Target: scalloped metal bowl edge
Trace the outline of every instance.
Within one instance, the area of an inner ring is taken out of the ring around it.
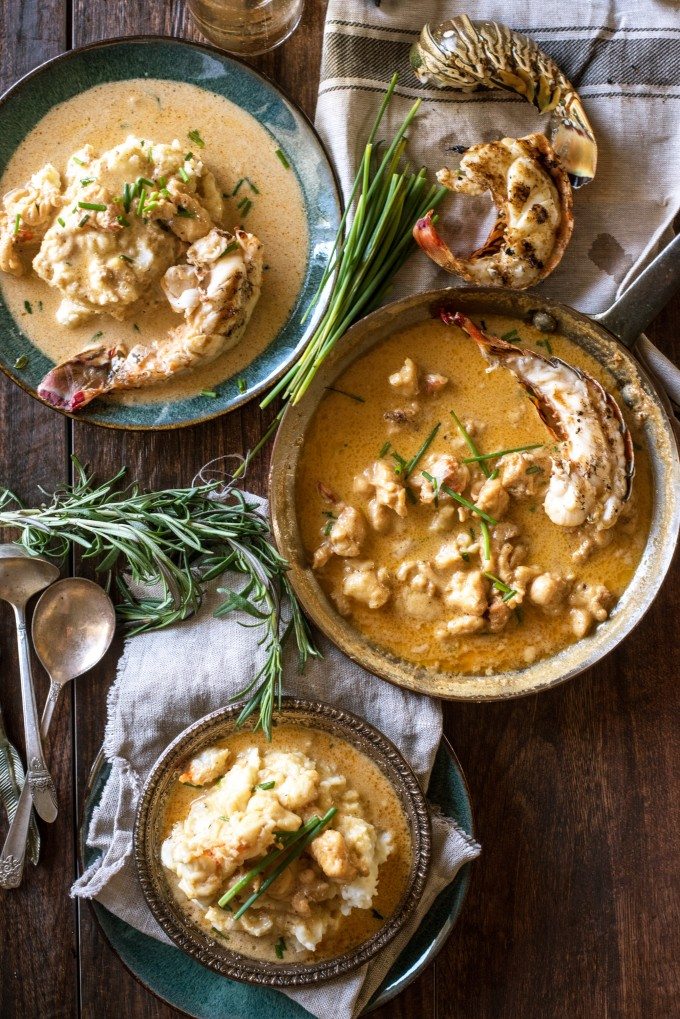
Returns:
[[[665,402],[635,358],[605,329],[586,316],[556,302],[528,293],[465,287],[432,291],[406,298],[381,308],[354,325],[320,368],[303,400],[287,408],[276,437],[270,469],[270,511],[276,545],[290,564],[290,580],[298,598],[315,624],[349,657],[370,672],[397,685],[425,694],[453,700],[498,700],[534,694],[572,678],[593,665],[616,647],[639,622],[656,596],[670,564],[680,530],[680,465],[676,440],[665,409]],[[485,674],[461,675],[413,665],[372,642],[339,613],[326,596],[313,573],[300,537],[295,502],[295,479],[306,431],[325,391],[351,363],[394,332],[430,318],[443,303],[453,303],[468,314],[498,313],[524,318],[538,308],[547,310],[557,319],[558,329],[608,366],[621,386],[632,385],[642,392],[649,414],[644,428],[651,461],[654,492],[651,528],[645,551],[634,576],[609,619],[590,636],[531,666],[490,676]]]
[[[178,764],[213,740],[224,738],[234,731],[241,704],[219,709],[194,723],[177,736],[156,761],[146,781],[139,800],[133,834],[133,846],[138,875],[144,896],[156,920],[175,945],[204,965],[228,978],[258,985],[285,988],[318,984],[340,976],[368,962],[395,937],[411,917],[423,892],[431,860],[431,829],[429,809],[425,797],[411,768],[391,741],[369,723],[351,713],[324,703],[283,697],[284,722],[332,732],[349,742],[376,763],[391,781],[408,819],[412,843],[412,858],[407,889],[398,908],[377,933],[357,947],[339,956],[313,963],[277,964],[244,956],[225,947],[190,921],[173,895],[165,878],[160,860],[160,827],[163,805]]]

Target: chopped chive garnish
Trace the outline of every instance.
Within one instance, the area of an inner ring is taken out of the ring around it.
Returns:
[[[32,307],[29,301],[28,300],[24,300],[24,307],[26,311],[28,314],[32,314]]]
[[[252,893],[233,915],[237,921],[269,888],[285,869],[295,860],[299,858],[307,847],[327,826],[337,812],[337,808],[331,807],[321,819],[315,816],[298,830],[296,839],[291,841],[281,849],[269,854],[261,861],[220,899],[218,903],[221,907],[225,901],[230,901],[237,892],[248,886],[256,876],[271,865],[275,864],[256,891]]]
[[[130,222],[126,217],[122,215],[117,215],[116,219],[119,224],[124,227],[130,227]]]
[[[132,186],[131,193],[131,199],[136,198],[140,194],[142,187],[141,180],[138,178]]]
[[[275,953],[278,959],[282,959],[286,950],[286,943],[283,937],[281,935],[275,945]]]
[[[84,178],[80,180],[81,187],[82,186],[86,186],[94,182],[94,178]]]
[[[508,601],[517,596],[518,592],[507,585],[499,578],[493,574],[485,571],[484,576],[491,581],[494,587],[498,590],[503,593],[503,601]]]
[[[78,227],[82,227],[87,224],[90,218],[90,214],[85,214],[81,219],[78,224]]]
[[[120,259],[130,264],[133,264],[134,260],[129,256],[125,254],[121,253],[119,256]]]
[[[549,356],[553,356],[553,349],[550,341],[546,337],[546,339],[537,341],[537,345],[545,348]]]
[[[492,472],[489,477],[490,480],[495,480],[499,477],[499,473],[500,473],[498,468],[495,468]]]
[[[139,180],[141,184],[149,188],[154,189],[155,185],[154,181],[148,179],[140,176]]]
[[[252,182],[250,178],[246,177],[245,179],[249,186],[252,192],[259,195],[260,191],[258,187]]]
[[[239,246],[237,241],[233,241],[228,244],[220,254],[219,259],[235,251]]]
[[[87,164],[86,162],[75,156],[72,156],[72,161],[76,163],[77,165],[82,166],[86,166]]]
[[[253,203],[247,198],[243,204],[242,213],[242,217],[245,218],[249,212],[252,207]]]
[[[65,228],[65,224],[66,225],[64,220],[62,217],[58,217],[57,220],[57,221],[62,228]]]
[[[247,197],[243,197],[237,205],[237,209],[241,209],[247,206],[249,207],[253,204]]]
[[[483,548],[484,558],[486,562],[489,562],[491,558],[491,537],[487,523],[482,519],[480,522],[480,526],[483,542]]]
[[[405,472],[405,478],[408,478],[413,471],[420,460],[434,440],[441,426],[441,422],[438,422],[434,427],[417,452],[407,464]]]
[[[144,211],[144,207],[147,195],[146,187],[142,186],[139,195],[136,211],[137,215],[141,217]]]
[[[21,215],[17,213],[15,217],[14,224],[14,235],[18,234],[20,229],[21,219]]]
[[[423,470],[421,473],[424,478],[429,481],[432,487],[434,496],[434,503],[436,507],[438,507],[439,501],[438,497],[440,484],[439,480],[429,473]]]
[[[516,452],[523,452],[543,447],[541,442],[522,446],[503,449],[491,453],[481,454],[477,454],[463,459],[463,463],[481,462],[490,459],[499,458],[504,455]]]
[[[238,180],[231,194],[232,197],[235,197],[238,193],[246,179],[247,178],[243,177]]]
[[[130,211],[131,204],[132,200],[132,188],[129,183],[125,183],[123,193],[123,206],[126,213]]]
[[[15,369],[20,370],[24,369],[28,364],[28,357],[25,355],[21,355],[15,360],[14,365]]]
[[[106,211],[107,207],[106,204],[100,203],[88,202],[80,201],[77,203],[79,208],[99,212]]]
[[[246,393],[248,386],[246,379],[242,377],[239,377],[236,383],[239,393]]]
[[[401,475],[408,466],[408,461],[404,458],[396,451],[392,450],[390,454],[395,461],[395,465],[394,470],[396,475]]]
[[[286,170],[290,168],[290,164],[285,154],[281,148],[276,148],[275,154]]]
[[[201,137],[199,131],[194,129],[190,131],[189,130],[188,135],[189,139],[193,142],[200,148],[205,147],[205,143]]]
[[[196,213],[181,206],[177,208],[177,215],[183,218],[196,218]]]
[[[201,395],[207,398],[216,398],[218,394],[215,390],[206,390],[201,390]]]
[[[261,783],[255,786],[255,788],[261,790],[266,791],[270,790],[274,788],[276,784],[274,780]]]
[[[342,389],[336,387],[330,386],[326,386],[326,390],[337,394],[342,395],[356,402],[361,404],[365,403],[365,399],[358,395]]]
[[[466,499],[458,493],[454,492],[449,486],[442,485],[440,490],[450,496],[456,501],[476,514],[488,523],[495,526],[499,522],[484,511],[480,509],[473,503]]]
[[[188,183],[190,178],[184,167],[179,167],[178,173],[183,182]]]
[[[474,457],[479,458],[480,454],[478,449],[474,441],[453,410],[450,413],[454,419],[467,445]],[[483,460],[480,460],[479,465],[481,469],[487,478],[490,476],[490,472]]]
[[[42,300],[38,300],[37,305],[38,303],[38,309],[41,313],[43,310],[43,304]]]
[[[390,441],[386,441],[379,452],[378,457],[380,459],[382,458],[389,452],[391,445]]]
[[[167,178],[164,176],[162,176],[158,178],[157,183],[159,187],[160,188],[164,188],[167,184]]]
[[[509,341],[519,337],[517,329],[513,327],[513,329],[501,335],[501,339],[505,341]]]
[[[93,341],[100,338],[104,335],[102,330],[98,330],[100,331],[95,332],[91,338],[91,341]]]

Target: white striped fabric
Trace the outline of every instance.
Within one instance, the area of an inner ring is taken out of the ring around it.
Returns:
[[[577,5],[556,1],[481,0],[468,6],[451,0],[329,0],[316,123],[334,159],[345,193],[356,172],[357,160],[386,84],[395,69],[401,76],[385,134],[398,125],[416,96],[424,102],[409,139],[412,164],[427,166],[432,172],[456,159],[450,148],[504,136],[517,136],[543,127],[547,120],[522,98],[498,93],[464,94],[420,85],[409,66],[408,51],[426,20],[435,24],[462,12],[474,19],[496,19],[532,36],[558,63],[579,90],[597,136],[599,156],[596,180],[575,192],[575,231],[560,267],[540,287],[541,292],[590,313],[604,311],[669,237],[680,202],[680,135],[677,127],[680,110],[680,6],[663,0],[592,0]],[[454,195],[443,205],[444,228],[454,250],[471,251],[493,219],[489,201]],[[391,297],[458,282],[417,253],[403,270]]]

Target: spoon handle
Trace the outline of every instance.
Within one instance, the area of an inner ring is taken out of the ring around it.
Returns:
[[[45,762],[41,743],[36,702],[31,670],[25,615],[22,607],[14,605],[15,612],[23,710],[27,766],[26,784],[30,790],[37,813],[47,822],[53,822],[57,815],[57,800],[55,787]]]
[[[28,842],[32,803],[32,796],[27,782],[24,783],[14,817],[10,825],[0,856],[0,888],[8,889],[17,887],[21,884]],[[51,681],[48,696],[43,711],[40,727],[42,737],[47,738],[53,714],[61,689],[60,685]]]

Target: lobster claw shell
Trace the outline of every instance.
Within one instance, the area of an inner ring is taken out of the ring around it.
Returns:
[[[501,23],[492,21],[473,21],[466,15],[460,15],[437,25],[425,24],[410,54],[412,68],[420,81],[468,92],[480,90],[500,90],[521,95],[542,113],[551,113],[549,136],[554,150],[575,188],[587,183],[595,176],[597,161],[597,142],[577,91],[555,62],[531,39]]]

